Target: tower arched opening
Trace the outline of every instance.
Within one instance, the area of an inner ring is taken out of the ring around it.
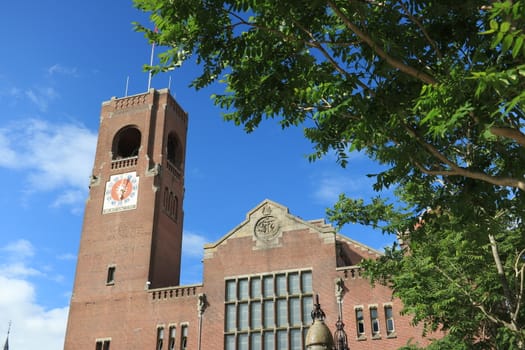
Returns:
[[[174,132],[169,132],[167,140],[167,160],[179,169],[181,168],[182,162],[182,149],[181,144],[177,136]]]
[[[112,150],[113,156],[113,160],[118,159],[134,157],[138,156],[138,154],[141,144],[141,133],[136,127],[132,126],[127,126],[120,130],[115,136],[113,142]]]

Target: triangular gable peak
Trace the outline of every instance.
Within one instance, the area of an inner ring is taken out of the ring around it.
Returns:
[[[270,200],[266,199],[253,209],[247,213],[245,220],[240,224],[214,243],[204,245],[204,259],[212,257],[214,252],[222,245],[232,239],[244,237],[251,237],[254,244],[253,249],[268,249],[280,246],[283,233],[307,228],[316,233],[327,243],[331,242],[335,243],[335,231],[332,225],[328,224],[322,219],[306,221],[290,213],[288,208]]]
[[[337,260],[337,267],[352,266],[359,265],[363,259],[375,259],[379,258],[383,254],[378,251],[366,245],[347,237],[337,233],[336,238]]]

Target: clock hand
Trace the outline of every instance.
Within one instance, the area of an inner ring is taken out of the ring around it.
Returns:
[[[123,181],[120,186],[118,187],[120,187],[119,192],[120,190],[120,200],[122,200],[123,199],[125,194],[127,190],[127,186],[129,185],[129,179],[126,179],[124,183]]]

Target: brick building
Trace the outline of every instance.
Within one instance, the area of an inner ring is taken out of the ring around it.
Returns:
[[[185,147],[188,116],[166,90],[151,90],[147,93],[103,102],[97,148],[86,208],[65,343],[65,350],[150,349],[154,350],[247,349],[304,349],[304,337],[312,321],[310,315],[315,294],[319,295],[322,307],[327,316],[325,321],[333,333],[339,314],[344,322],[350,349],[395,349],[410,342],[426,344],[427,340],[421,337],[421,329],[410,327],[409,318],[400,315],[401,305],[388,288],[377,285],[373,288],[361,276],[360,259],[380,256],[379,252],[336,233],[333,227],[322,220],[307,221],[293,215],[281,204],[266,199],[248,212],[245,219],[218,241],[204,246],[203,273],[202,284],[179,286],[183,216]]]

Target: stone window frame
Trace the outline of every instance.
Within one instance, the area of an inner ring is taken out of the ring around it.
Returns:
[[[397,337],[395,325],[394,313],[393,308],[393,304],[391,303],[385,303],[383,305],[385,320],[385,328],[387,336],[387,338],[395,338]],[[386,310],[390,310],[391,317],[388,317],[388,311]],[[391,323],[391,327],[389,327],[389,320]]]
[[[354,307],[354,311],[356,323],[356,339],[360,341],[365,340],[367,339],[366,334],[366,328],[364,318],[364,306],[362,305],[357,305],[355,306]],[[360,329],[360,325],[362,329],[361,331]]]
[[[164,343],[165,337],[165,325],[163,324],[159,324],[156,328],[156,350],[163,350],[165,342]]]
[[[379,315],[379,309],[377,304],[369,304],[368,307],[370,323],[371,330],[370,328],[372,339],[381,339],[381,331]]]
[[[176,324],[172,324],[174,323],[168,325],[168,345],[167,350],[175,350],[176,346],[176,334],[177,328]]]
[[[189,349],[188,346],[188,341],[189,323],[187,322],[181,322],[180,325],[180,350],[185,350]]]

